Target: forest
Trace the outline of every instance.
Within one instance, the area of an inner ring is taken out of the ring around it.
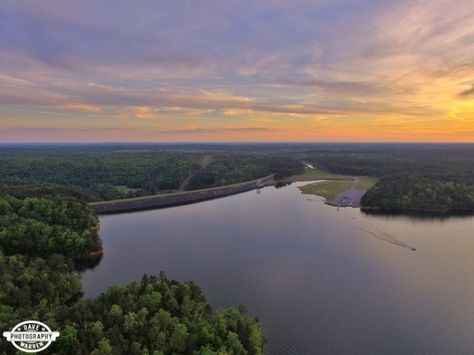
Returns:
[[[0,149],[0,181],[11,183],[36,183],[41,182],[73,187],[80,191],[92,201],[136,197],[177,191],[184,180],[191,175],[187,190],[221,186],[255,179],[275,173],[279,176],[287,176],[300,172],[303,166],[297,159],[286,156],[257,155],[246,153],[232,153],[225,151],[212,151],[212,160],[208,166],[201,166],[206,150],[170,150],[169,147],[164,148],[133,146],[98,147],[82,146],[60,147],[55,146],[35,149],[23,148]]]
[[[317,168],[340,174],[378,177],[378,183],[366,193],[361,202],[364,210],[396,210],[405,211],[474,212],[474,144],[338,144],[280,143],[258,144],[242,144],[140,144],[12,146],[0,147],[0,180],[10,184],[49,183],[56,184],[57,189],[71,187],[87,201],[109,200],[179,191],[184,180],[189,180],[183,189],[190,190],[220,186],[254,179],[274,173],[277,179],[301,173],[305,170],[302,161],[312,162]],[[203,156],[211,156],[210,164],[203,166]]]
[[[186,189],[197,189],[235,183],[275,173],[277,179],[301,173],[304,169],[303,161],[312,163],[316,168],[342,174],[377,177],[379,182],[362,197],[362,208],[367,211],[389,210],[405,211],[474,212],[474,145],[350,145],[270,144],[266,145],[192,146],[125,146],[9,147],[0,150],[0,328],[7,329],[25,319],[40,319],[63,334],[51,347],[52,354],[263,354],[264,335],[258,320],[247,316],[243,307],[222,309],[213,311],[199,287],[192,282],[179,282],[167,278],[165,274],[148,276],[124,286],[114,285],[95,299],[82,299],[80,271],[100,263],[102,247],[98,232],[98,218],[86,203],[93,201],[176,191],[185,179],[189,179]],[[2,338],[0,342],[0,354],[11,353],[11,345]],[[213,156],[208,165],[202,165],[203,156]]]
[[[382,145],[371,148],[345,150],[317,151],[307,152],[302,155],[319,168],[323,168],[335,173],[379,177],[378,183],[363,196],[361,203],[365,211],[382,210],[446,212],[474,212],[474,145]]]
[[[100,258],[101,243],[97,233],[97,218],[76,191],[48,185],[11,186],[4,184],[0,186],[0,305],[0,329],[10,329],[16,324],[26,319],[40,319],[52,328],[61,332],[61,336],[53,343],[48,351],[55,354],[224,354],[263,354],[264,337],[258,320],[246,316],[244,307],[221,309],[213,312],[199,287],[191,282],[181,283],[167,278],[163,272],[157,276],[144,275],[142,279],[123,286],[112,285],[96,299],[82,299],[79,261],[86,257]],[[3,337],[0,341],[0,354],[12,353],[12,346]]]
[[[63,152],[58,152],[54,155],[41,154],[37,152],[31,155],[22,155],[16,154],[0,157],[0,179],[19,182],[44,182],[76,187],[83,190],[93,198],[109,200],[127,197],[134,197],[157,193],[163,191],[174,190],[178,188],[181,181],[185,179],[190,169],[196,169],[199,161],[198,155],[161,152],[162,153],[132,152],[105,152],[99,151],[92,156],[80,151],[66,156]]]
[[[275,173],[275,178],[277,179],[300,173],[304,170],[304,166],[297,159],[287,156],[259,155],[229,155],[219,154],[208,167],[197,172],[192,178],[189,185],[190,189],[198,189],[226,185],[255,179]]]

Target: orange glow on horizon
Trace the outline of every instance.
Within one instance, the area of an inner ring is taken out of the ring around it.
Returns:
[[[0,43],[0,142],[95,142],[118,141],[154,142],[296,142],[474,142],[474,7],[472,1],[449,1],[384,0],[379,3],[342,2],[337,6],[309,2],[297,5],[284,2],[254,2],[245,7],[231,1],[220,7],[194,7],[188,4],[188,11],[170,11],[171,18],[162,19],[161,14],[169,7],[175,10],[173,3],[151,2],[146,9],[127,2],[117,7],[135,25],[125,29],[121,22],[86,2],[77,3],[78,13],[59,7],[51,14],[45,1],[8,5],[13,18],[29,19],[30,28],[12,20],[4,24],[11,38]],[[147,26],[140,25],[144,15],[149,16]],[[83,13],[91,14],[84,23]],[[70,41],[72,34],[81,41]]]

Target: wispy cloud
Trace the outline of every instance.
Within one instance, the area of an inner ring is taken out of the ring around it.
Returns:
[[[195,134],[206,133],[214,134],[231,133],[238,133],[271,131],[271,128],[261,127],[244,127],[232,128],[221,127],[217,128],[208,129],[204,128],[191,128],[187,129],[165,130],[158,130],[154,132],[161,134],[165,134],[170,135],[168,134],[191,133]]]
[[[342,128],[358,133],[360,139],[377,140],[379,136],[403,141],[405,132],[425,132],[430,119],[436,132],[447,131],[454,138],[459,132],[472,132],[474,81],[474,4],[472,0],[453,1],[441,0],[346,0],[337,2],[315,1],[253,1],[225,2],[206,0],[198,4],[150,0],[118,3],[112,0],[18,2],[7,0],[0,5],[0,115],[16,116],[19,130],[26,122],[49,127],[54,119],[59,127],[73,126],[77,128],[124,127],[128,130],[200,135],[214,139],[230,137],[240,129],[272,126],[272,130],[255,130],[256,138],[320,139],[345,139]],[[287,131],[291,136],[277,135]],[[97,129],[97,137],[105,133]],[[126,133],[116,130],[123,138]],[[396,125],[398,131],[389,131]],[[46,112],[56,113],[47,117]]]
[[[459,93],[461,94],[458,95],[463,96],[473,96],[474,94],[474,84],[472,84],[470,89],[465,90]]]

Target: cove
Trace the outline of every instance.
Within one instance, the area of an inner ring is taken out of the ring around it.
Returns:
[[[145,274],[157,274],[162,270],[170,277],[180,281],[193,280],[200,286],[214,308],[244,304],[250,315],[259,317],[267,337],[266,354],[471,354],[474,347],[474,217],[424,218],[395,215],[368,215],[351,208],[338,209],[324,204],[321,197],[301,194],[296,184],[278,188],[272,187],[194,204],[157,210],[100,216],[100,234],[104,244],[104,257],[96,268],[83,273],[84,295],[93,298],[112,284],[125,284]]]

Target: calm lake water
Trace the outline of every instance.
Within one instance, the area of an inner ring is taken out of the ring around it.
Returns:
[[[182,281],[193,280],[201,287],[214,308],[244,304],[251,315],[260,317],[267,339],[266,354],[443,354],[474,354],[474,217],[420,219],[403,216],[368,216],[356,209],[348,208],[339,210],[323,204],[321,197],[301,194],[295,184],[277,189],[272,187],[215,200],[180,207],[100,217],[102,237],[106,254],[97,268],[83,274],[85,296],[94,297],[114,283],[124,284],[145,274],[157,274],[163,269],[169,277]]]

